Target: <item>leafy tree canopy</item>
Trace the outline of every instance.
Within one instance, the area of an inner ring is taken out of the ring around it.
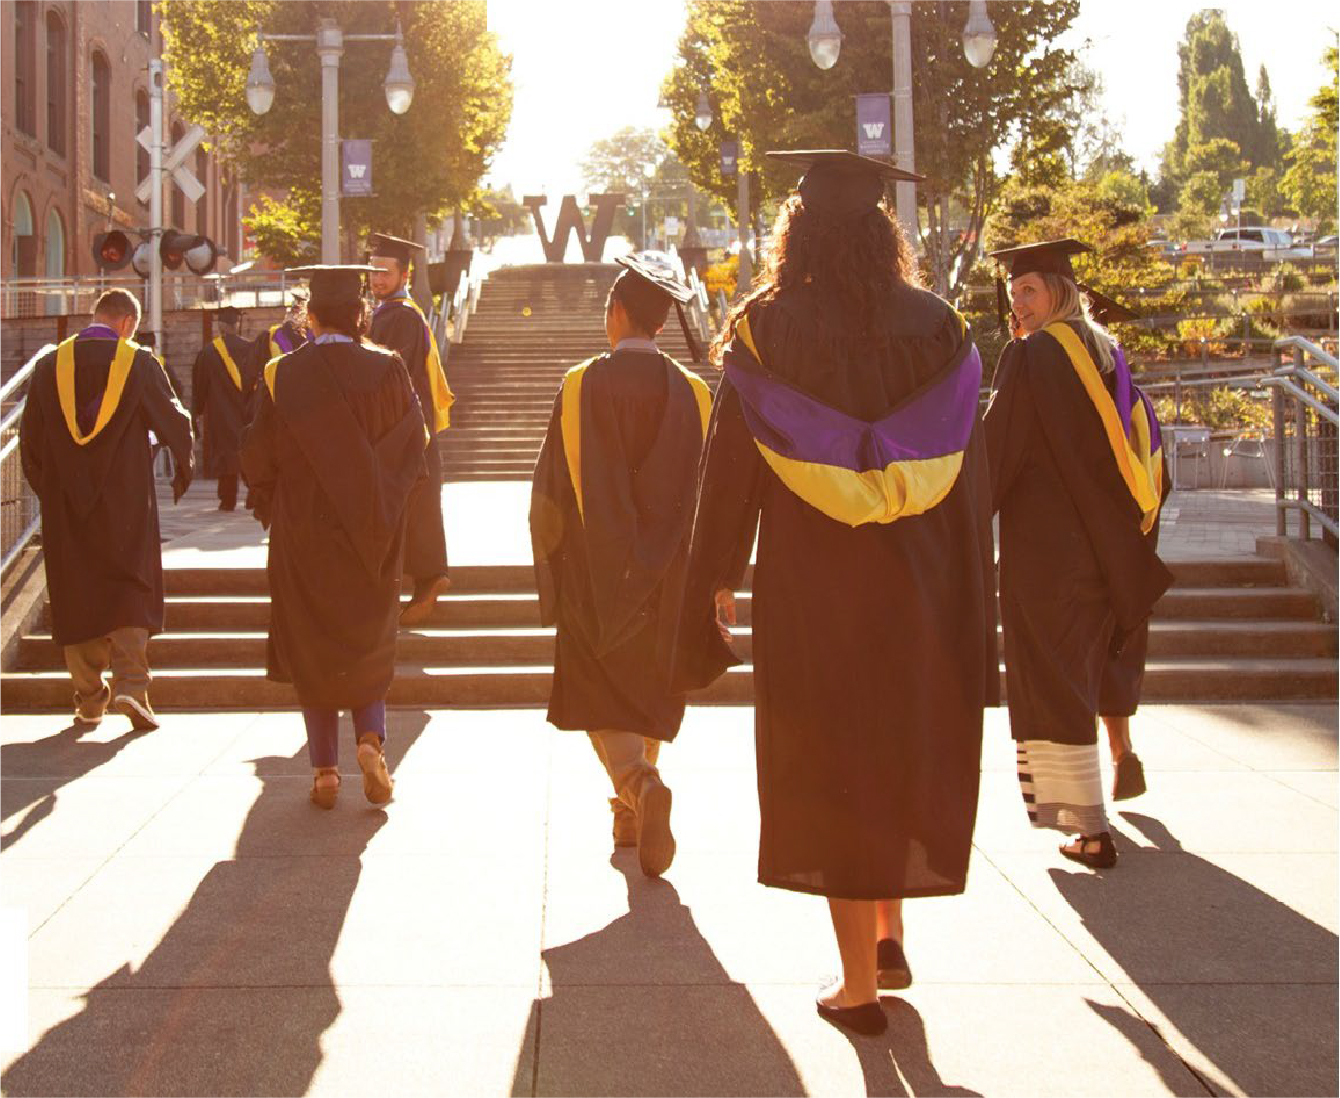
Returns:
[[[408,235],[418,214],[434,220],[449,209],[470,206],[493,155],[505,137],[513,103],[509,60],[487,29],[484,0],[374,2],[346,0],[229,0],[161,0],[169,84],[184,115],[207,128],[224,158],[237,166],[249,184],[273,192],[269,201],[254,208],[249,220],[267,254],[282,260],[310,254],[319,238],[321,102],[320,62],[312,42],[270,42],[265,45],[277,92],[270,112],[256,117],[247,106],[245,87],[258,30],[279,34],[313,34],[318,18],[333,17],[346,34],[391,32],[399,15],[416,93],[407,114],[396,116],[387,108],[383,86],[392,46],[391,42],[347,42],[340,66],[340,137],[372,139],[375,197],[342,199],[341,216],[343,228],[361,233],[373,228]]]
[[[1337,177],[1337,129],[1340,124],[1340,103],[1336,88],[1340,81],[1340,53],[1333,45],[1324,52],[1323,61],[1331,77],[1309,101],[1311,112],[1304,126],[1294,139],[1287,157],[1289,166],[1281,181],[1281,189],[1291,205],[1304,217],[1317,219],[1319,230],[1334,230],[1336,209]]]
[[[699,186],[732,205],[736,181],[721,176],[719,152],[723,139],[739,138],[741,170],[758,173],[753,202],[781,198],[795,186],[795,171],[765,161],[763,153],[770,148],[855,147],[854,95],[891,88],[891,14],[883,0],[852,0],[837,7],[836,17],[845,36],[837,65],[823,72],[810,59],[806,36],[815,10],[811,0],[689,0],[677,65],[667,77],[662,90],[675,118],[666,137]],[[998,40],[994,56],[984,70],[973,69],[964,56],[962,42],[965,5],[936,2],[914,4],[911,17],[916,170],[929,178],[917,189],[926,213],[925,241],[938,288],[954,292],[969,263],[986,210],[999,185],[991,162],[994,151],[1014,140],[1027,122],[1046,116],[1072,93],[1064,78],[1074,54],[1050,45],[1078,15],[1078,0],[1023,0],[988,7]],[[712,111],[712,125],[703,133],[693,120],[701,93],[705,93]]]

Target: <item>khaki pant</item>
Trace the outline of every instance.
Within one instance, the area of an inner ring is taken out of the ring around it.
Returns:
[[[147,655],[148,630],[136,627],[121,627],[104,636],[64,647],[65,659],[79,699],[90,698],[100,693],[103,687],[103,672],[111,665],[111,697],[129,695],[142,702],[146,702],[151,675]]]
[[[592,745],[611,779],[618,799],[635,812],[642,782],[645,776],[658,773],[656,767],[661,741],[633,733],[614,730],[601,730],[588,733]]]

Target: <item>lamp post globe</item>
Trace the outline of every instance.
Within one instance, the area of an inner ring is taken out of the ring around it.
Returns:
[[[246,96],[249,107],[254,114],[261,115],[267,113],[274,101],[276,87],[268,66],[268,59],[262,45],[259,41],[253,55],[246,87]]]
[[[807,36],[807,40],[812,59],[821,70],[831,69],[837,62],[840,52],[843,35],[834,18],[831,0],[816,0],[814,17]]]
[[[397,22],[396,35],[396,42],[392,52],[391,63],[384,84],[384,88],[389,109],[395,114],[402,115],[407,112],[412,102],[415,86],[415,82],[409,70],[407,56],[400,27]]]
[[[712,124],[712,112],[704,90],[700,92],[695,109],[694,121],[697,128],[704,133]]]
[[[986,8],[985,0],[972,0],[968,19],[963,31],[963,46],[966,59],[976,68],[984,68],[990,61],[997,43],[996,36]]]

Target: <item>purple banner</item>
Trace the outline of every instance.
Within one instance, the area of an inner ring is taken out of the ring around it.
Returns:
[[[886,93],[869,93],[856,96],[857,151],[861,156],[888,157],[892,155],[892,127],[890,113],[890,96]]]
[[[342,153],[341,190],[342,195],[347,197],[360,196],[369,196],[373,195],[372,172],[372,141],[347,139],[341,142]]]
[[[722,175],[727,177],[736,176],[737,168],[739,144],[737,140],[732,139],[722,142],[720,151]]]

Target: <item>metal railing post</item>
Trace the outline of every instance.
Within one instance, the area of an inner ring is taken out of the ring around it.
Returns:
[[[1300,504],[1300,537],[1304,540],[1310,539],[1310,516],[1306,505],[1309,501],[1309,445],[1308,410],[1306,405],[1301,399],[1295,398],[1295,434],[1298,447],[1298,471],[1297,498]]]
[[[1287,523],[1284,502],[1286,491],[1286,447],[1283,390],[1276,386],[1272,386],[1271,391],[1272,411],[1275,435],[1274,440],[1276,516],[1276,536],[1283,537],[1287,535]]]

